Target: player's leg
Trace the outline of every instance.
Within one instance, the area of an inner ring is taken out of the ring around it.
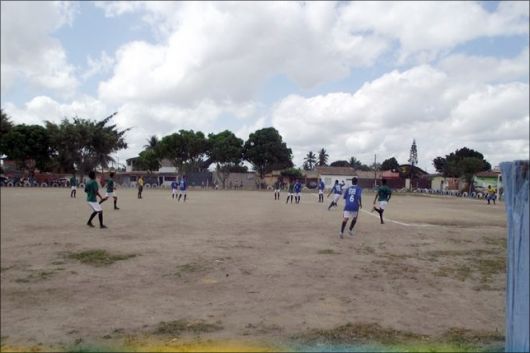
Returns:
[[[119,210],[119,208],[117,206],[117,200],[118,200],[117,196],[113,196],[114,204],[114,208],[115,210]]]
[[[77,189],[75,188],[73,191],[73,197],[76,198],[76,193]]]
[[[92,223],[93,218],[99,213],[95,211],[93,211],[87,223],[88,226],[93,227],[95,226]]]
[[[384,224],[383,215],[387,203],[385,201],[381,201],[380,203],[379,201],[379,207],[378,212],[380,216],[380,223],[383,224]]]
[[[187,197],[187,193],[188,192],[184,191],[184,197],[183,202],[185,202]]]
[[[358,215],[358,213],[355,213],[353,217],[352,216],[352,220],[349,228],[349,233],[352,237],[354,233],[353,232],[354,227],[356,223]]]
[[[100,225],[100,228],[107,228],[103,223],[103,211],[99,211],[98,214],[99,221]]]
[[[109,197],[107,193],[106,196],[100,200],[99,204],[101,204],[106,201]]]
[[[343,238],[344,230],[347,224],[349,217],[349,213],[351,212],[345,211],[344,211],[342,224],[341,225],[341,230],[339,235],[341,239]]]

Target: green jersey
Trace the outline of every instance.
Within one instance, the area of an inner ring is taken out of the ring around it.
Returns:
[[[71,177],[73,178],[70,178],[70,186],[77,186],[77,179],[75,177]]]
[[[106,190],[108,193],[112,193],[114,189],[114,183],[113,179],[109,179],[108,181],[107,179],[106,186],[107,186]]]
[[[289,189],[288,187],[289,193],[293,193],[294,191],[294,184],[292,183],[290,184],[289,185]]]
[[[91,179],[86,183],[85,187],[85,191],[87,194],[87,201],[90,202],[97,202],[97,198],[96,197],[98,190],[98,186],[97,182],[93,179]]]
[[[387,201],[390,197],[392,193],[391,189],[387,186],[385,185],[383,185],[379,187],[377,192],[378,196],[378,201]]]

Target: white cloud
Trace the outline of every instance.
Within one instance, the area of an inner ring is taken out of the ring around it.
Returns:
[[[80,76],[85,80],[95,75],[109,73],[112,69],[114,65],[115,60],[111,57],[104,51],[102,51],[99,58],[95,59],[88,55],[87,61],[88,69]]]
[[[74,68],[68,61],[65,51],[60,42],[51,36],[52,32],[65,25],[71,25],[76,11],[75,4],[68,2],[3,2],[1,4],[1,83],[2,91],[7,90],[19,79],[26,80],[32,85],[58,91],[67,94],[72,92],[76,87],[78,83],[74,75]]]

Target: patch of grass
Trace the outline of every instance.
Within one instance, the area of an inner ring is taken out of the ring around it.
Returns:
[[[57,271],[37,271],[29,274],[27,277],[23,278],[19,278],[15,280],[15,282],[20,283],[27,283],[36,282],[38,281],[50,279],[56,272]]]
[[[498,344],[504,342],[504,335],[498,332],[477,331],[461,328],[457,328],[453,327],[446,331],[443,335],[438,338],[439,341],[447,343],[454,344],[461,347],[476,347],[485,345]]]
[[[499,247],[503,249],[506,249],[507,245],[507,239],[505,238],[497,238],[487,237],[483,237],[482,240],[483,240],[485,244]]]
[[[455,278],[461,281],[465,281],[466,279],[470,278],[472,273],[472,269],[469,266],[465,265],[458,265],[460,266],[452,267],[448,267],[444,266],[439,269],[434,274],[435,276],[444,277],[450,277]]]
[[[186,274],[191,273],[201,272],[207,270],[208,268],[205,264],[196,262],[186,263],[188,264],[178,265],[177,268],[177,272],[173,274],[179,278]]]
[[[503,255],[491,258],[480,258],[476,259],[471,257],[465,259],[465,262],[452,267],[446,266],[441,267],[433,274],[436,276],[455,278],[462,281],[472,278],[475,273],[480,277],[480,283],[485,284],[490,283],[495,275],[501,274],[506,272],[506,259]]]
[[[499,257],[492,258],[486,259],[478,259],[476,266],[477,271],[481,274],[481,282],[486,283],[491,282],[493,276],[497,274],[504,273],[506,272],[506,259],[503,255]]]
[[[208,323],[201,320],[192,322],[182,319],[173,321],[167,322],[161,321],[156,328],[153,333],[159,335],[167,335],[178,336],[184,333],[194,333],[196,334],[213,332],[218,331],[223,329],[219,322],[213,323]]]
[[[95,250],[89,250],[76,253],[69,253],[68,258],[77,260],[84,264],[100,267],[110,265],[117,261],[125,260],[136,256],[136,254],[111,254],[105,250],[97,249]]]
[[[320,250],[316,253],[321,254],[340,254],[338,253],[332,249],[322,249],[324,250]]]

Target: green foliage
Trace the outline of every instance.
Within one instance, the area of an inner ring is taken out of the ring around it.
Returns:
[[[195,132],[192,130],[180,130],[179,132],[163,137],[159,144],[160,144],[160,157],[170,159],[178,169],[186,172],[200,170],[204,168],[203,165],[204,161],[203,158],[209,150],[209,142],[201,131]]]
[[[128,254],[124,255],[118,254],[113,254],[106,251],[106,250],[97,249],[95,250],[89,250],[81,252],[69,254],[68,257],[79,261],[82,263],[99,267],[102,266],[107,266],[117,261],[125,260],[137,256],[134,254]]]
[[[4,137],[13,127],[14,126],[10,119],[10,118],[1,108],[0,110],[0,155],[1,155],[6,152],[5,151]]]
[[[391,157],[391,158],[385,160],[381,165],[381,170],[398,170],[399,168],[399,164],[395,157]]]
[[[337,160],[339,161],[335,161],[330,164],[331,167],[351,167],[350,163],[348,161],[344,160]]]
[[[436,170],[444,176],[451,177],[463,177],[469,182],[471,181],[474,174],[481,171],[486,171],[491,169],[490,163],[485,160],[483,155],[479,152],[465,147],[443,157],[437,157],[433,160],[433,164]]]
[[[318,166],[327,166],[327,163],[329,155],[328,154],[324,148],[322,148],[318,153]]]
[[[282,169],[292,167],[292,152],[282,140],[281,136],[275,128],[270,127],[258,130],[250,134],[249,138],[245,143],[243,149],[244,158],[251,163],[262,179],[264,174],[270,172],[275,169]]]
[[[50,140],[47,132],[45,128],[39,125],[28,125],[22,124],[8,128],[8,132],[2,136],[0,146],[9,159],[15,160],[21,166],[31,169],[33,165],[26,164],[31,160],[34,160],[38,169],[45,169],[50,159]]]
[[[208,134],[209,148],[208,154],[212,161],[221,164],[231,164],[236,165],[241,161],[243,149],[243,140],[235,136],[235,134],[228,130],[226,130],[217,134]]]
[[[417,149],[416,143],[414,138],[410,151],[410,156],[408,162],[412,164],[410,165],[416,165],[418,164]]]
[[[311,150],[306,156],[304,159],[304,170],[313,170],[313,169],[317,162],[317,157]]]
[[[156,148],[148,148],[141,152],[136,163],[137,167],[141,170],[151,171],[156,171],[160,168],[161,164],[159,154]]]
[[[303,179],[303,175],[302,171],[298,168],[289,168],[282,171],[281,171],[280,175],[283,177],[285,177],[291,179]]]

